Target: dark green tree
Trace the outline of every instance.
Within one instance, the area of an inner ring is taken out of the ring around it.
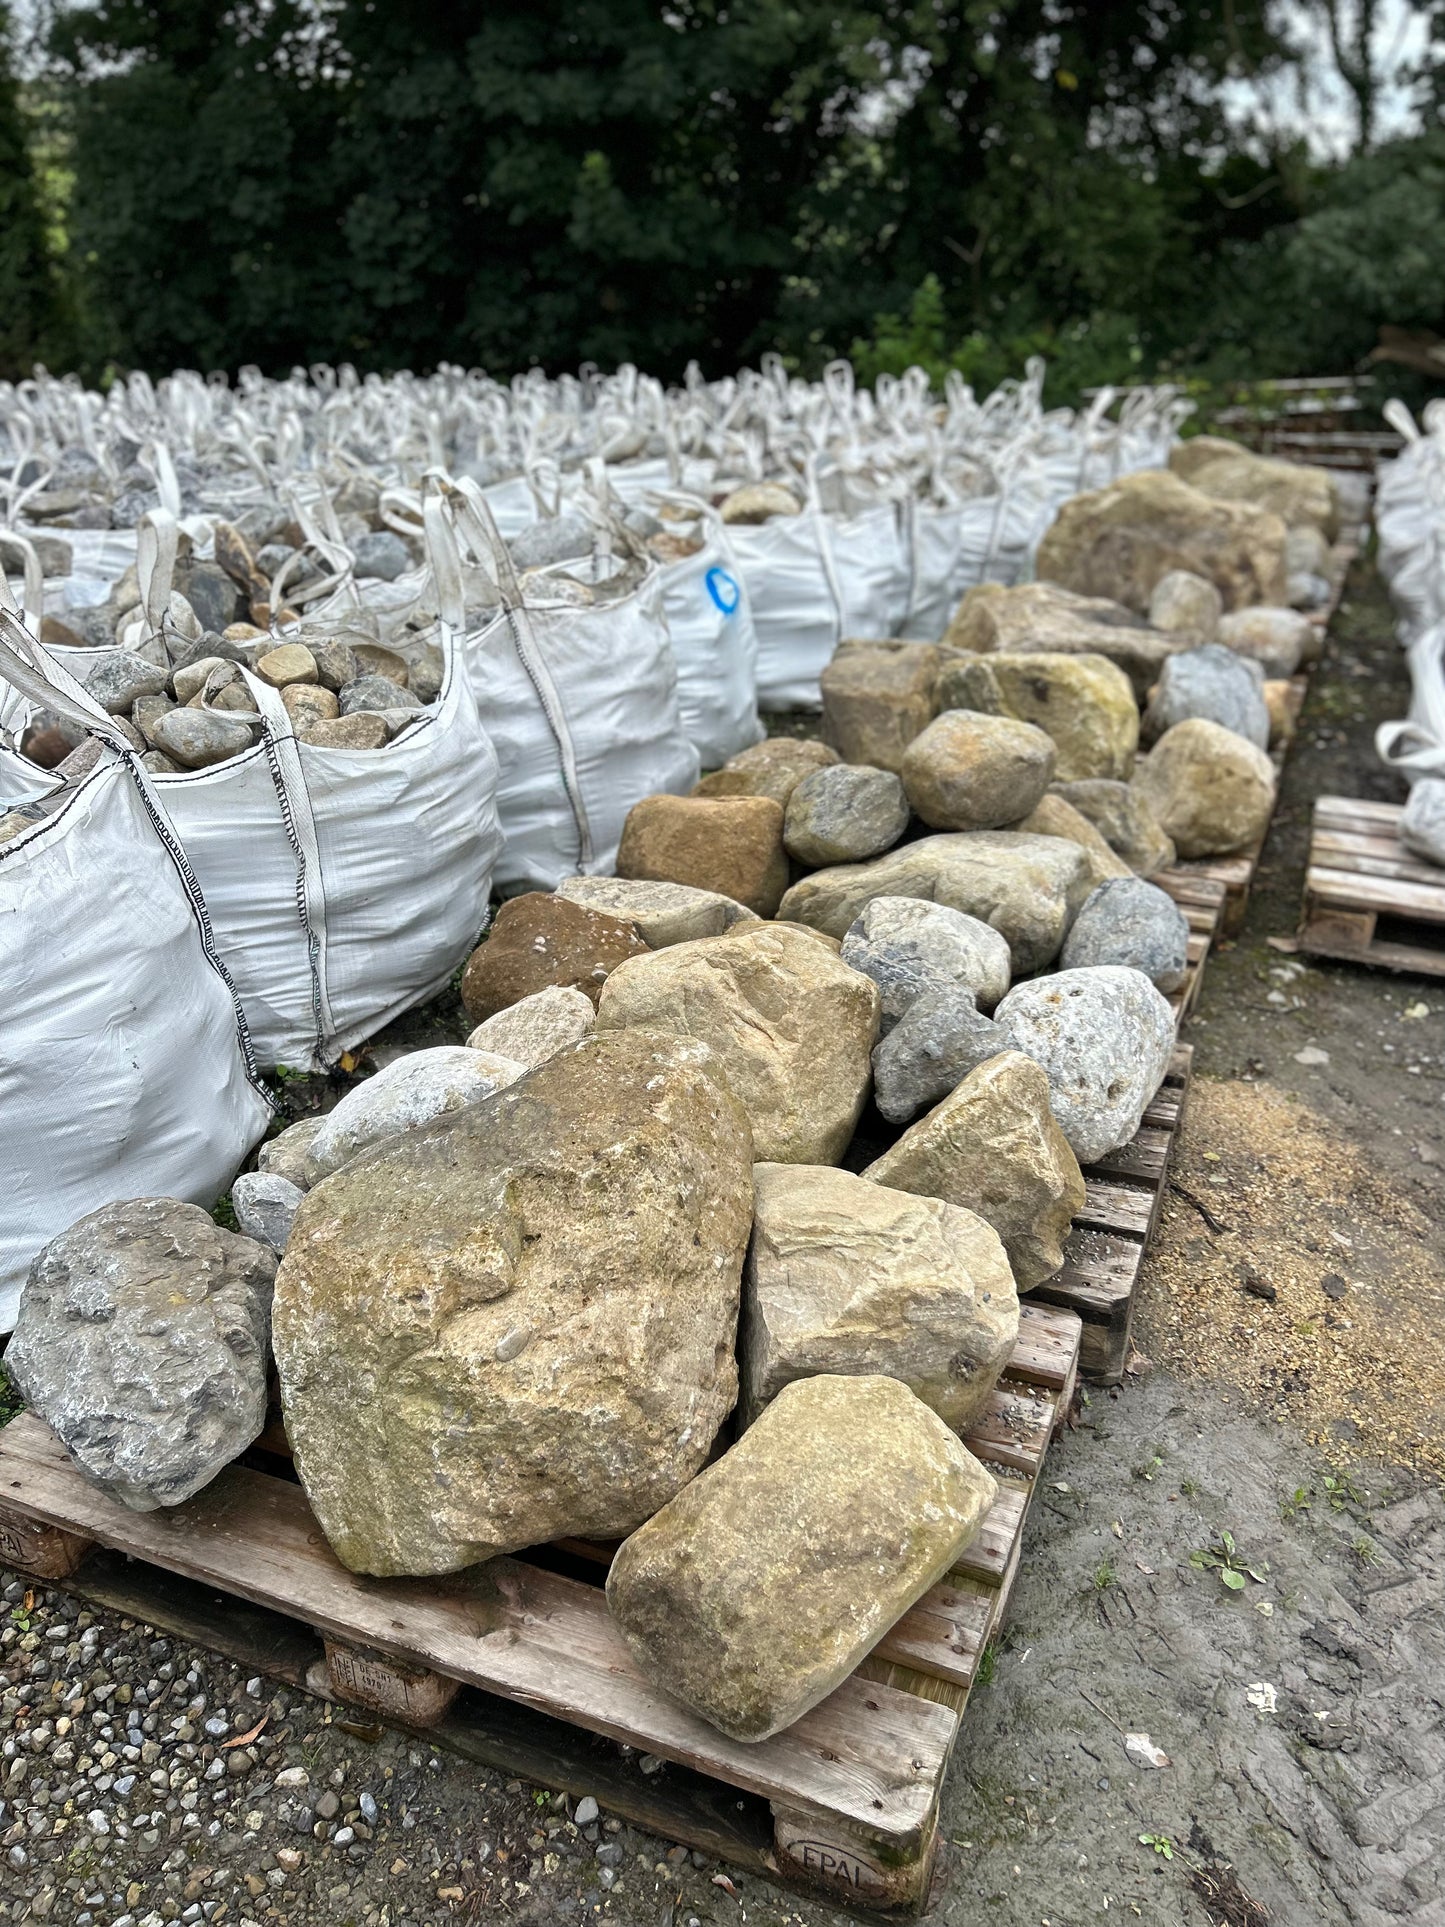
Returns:
[[[14,65],[9,9],[0,3],[0,377],[13,379],[28,372],[36,361],[55,351],[58,315],[57,286]]]

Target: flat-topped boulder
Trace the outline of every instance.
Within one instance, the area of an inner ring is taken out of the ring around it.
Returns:
[[[803,923],[841,940],[867,904],[879,896],[916,897],[962,911],[996,928],[1009,944],[1015,977],[1045,968],[1058,953],[1071,920],[1095,883],[1087,856],[1078,845],[1060,838],[1001,831],[934,835],[903,846],[871,862],[821,870],[793,885],[780,903],[779,919]]]

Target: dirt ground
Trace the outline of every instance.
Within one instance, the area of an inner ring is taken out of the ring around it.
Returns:
[[[1051,1455],[1029,1529],[1011,1620],[969,1709],[944,1797],[944,1848],[927,1919],[950,1927],[1070,1927],[1140,1919],[1154,1926],[1445,1927],[1445,1431],[1440,1217],[1445,1180],[1445,984],[1310,963],[1268,945],[1295,929],[1312,796],[1396,794],[1372,757],[1374,722],[1403,712],[1405,680],[1378,585],[1359,570],[1314,683],[1244,933],[1211,960],[1195,1020],[1196,1078],[1161,1236],[1148,1267],[1136,1335],[1139,1370],[1118,1393],[1092,1393]],[[606,1817],[580,1828],[542,1792],[393,1736],[357,1736],[308,1697],[282,1693],[178,1643],[158,1657],[139,1628],[98,1613],[93,1636],[113,1682],[173,1669],[155,1700],[168,1747],[175,1699],[203,1697],[234,1735],[267,1713],[252,1765],[209,1771],[203,1726],[189,1778],[216,1787],[214,1834],[170,1783],[151,1833],[50,1836],[27,1816],[47,1758],[17,1784],[12,1769],[27,1747],[0,1749],[0,1921],[47,1918],[88,1927],[154,1927],[163,1920],[414,1927],[491,1917],[538,1926],[596,1916],[630,1927],[823,1927],[844,1917],[741,1873],[721,1886],[717,1869]],[[0,1620],[26,1624],[38,1662],[84,1636],[74,1600],[14,1594]],[[9,1694],[0,1740],[34,1723]],[[288,1765],[306,1770],[309,1788],[286,1793],[274,1783]],[[1140,1733],[1170,1764],[1141,1761]],[[328,1787],[338,1810],[315,1820]]]

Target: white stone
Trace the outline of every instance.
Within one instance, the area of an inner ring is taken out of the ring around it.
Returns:
[[[489,1017],[469,1035],[466,1047],[511,1059],[528,1071],[591,1034],[595,1023],[595,1007],[589,996],[574,987],[553,985],[537,991]]]
[[[494,1095],[524,1075],[524,1067],[512,1059],[464,1046],[442,1046],[416,1052],[390,1065],[348,1093],[329,1114],[307,1153],[307,1175],[312,1186],[368,1147]]]
[[[1174,1018],[1167,1001],[1141,971],[1127,966],[1105,965],[1060,971],[1016,986],[998,1007],[995,1020],[1007,1028],[1014,1047],[1039,1063],[1049,1077],[1051,1109],[1080,1164],[1088,1165],[1131,1140],[1168,1067],[1175,1040]]]

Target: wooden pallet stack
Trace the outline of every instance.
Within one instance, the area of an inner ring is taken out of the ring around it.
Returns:
[[[1023,1308],[1018,1345],[986,1411],[965,1442],[999,1477],[999,1498],[961,1564],[890,1631],[855,1674],[794,1727],[757,1746],[731,1741],[643,1679],[611,1623],[602,1590],[610,1549],[561,1545],[491,1562],[442,1580],[381,1581],[350,1574],[333,1556],[287,1463],[263,1455],[229,1468],[186,1505],[138,1515],[85,1480],[47,1426],[25,1414],[0,1431],[0,1559],[70,1590],[414,1729],[478,1758],[578,1794],[587,1792],[651,1830],[871,1911],[912,1913],[925,1901],[936,1842],[941,1785],[984,1650],[997,1631],[1020,1565],[1023,1529],[1049,1442],[1073,1394],[1081,1324],[1070,1312],[1031,1303]],[[613,1742],[669,1767],[643,1776],[603,1742]]]
[[[1396,805],[1323,795],[1315,802],[1302,916],[1298,939],[1302,952],[1390,969],[1445,977],[1445,870],[1422,861],[1400,845],[1397,832],[1401,809]]]

